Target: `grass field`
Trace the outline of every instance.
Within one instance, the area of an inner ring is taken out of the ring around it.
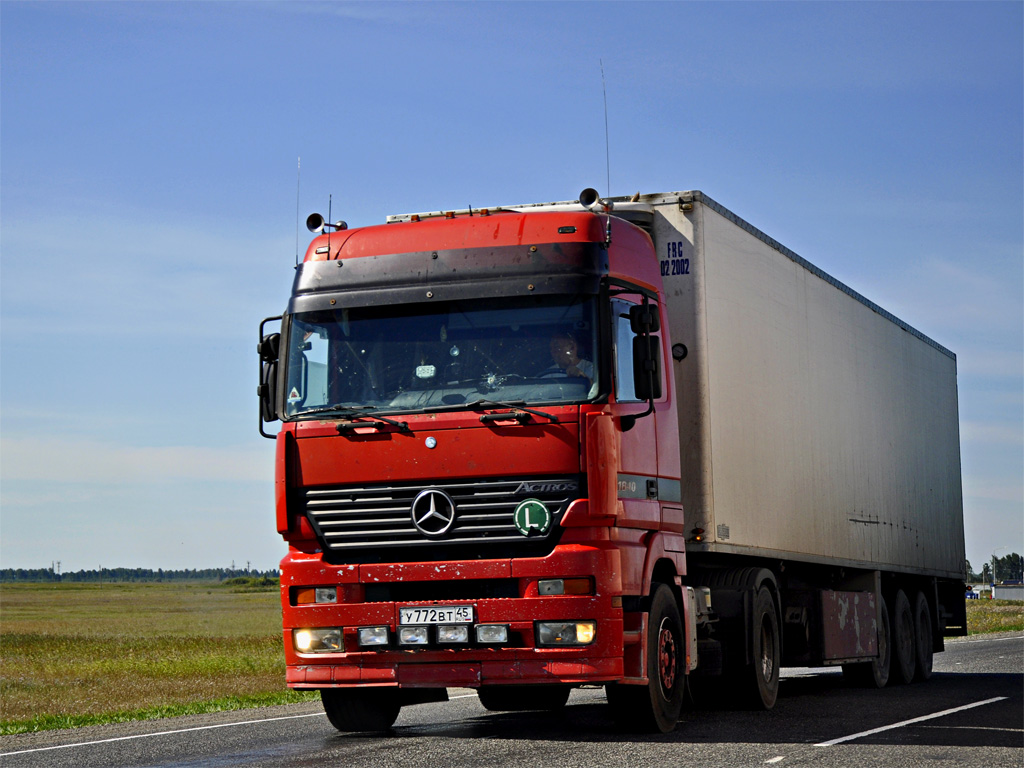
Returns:
[[[285,686],[278,588],[259,590],[215,585],[147,584],[5,584],[0,587],[0,734],[306,700],[316,695],[289,692]]]
[[[1017,601],[976,599],[966,601],[968,634],[980,634],[1007,631],[1024,631],[1024,602]]]
[[[285,687],[279,597],[276,587],[257,589],[241,586],[161,584],[5,584],[0,587],[0,734],[214,711],[315,699],[317,694],[290,692]],[[1024,602],[972,600],[966,602],[970,634],[1024,629]]]

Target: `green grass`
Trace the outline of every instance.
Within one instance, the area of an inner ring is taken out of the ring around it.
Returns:
[[[0,734],[287,703],[315,698],[315,694],[289,692],[285,685],[279,595],[277,587],[239,582],[231,585],[129,584],[6,584],[0,587]]]
[[[977,599],[966,601],[968,634],[972,635],[1008,631],[1024,631],[1024,602],[1018,601]]]

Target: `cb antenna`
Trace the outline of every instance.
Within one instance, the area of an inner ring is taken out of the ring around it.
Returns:
[[[606,141],[606,174],[607,194],[610,198],[610,158],[608,120],[607,95],[603,65],[603,60],[599,59],[602,81],[602,87],[604,103],[604,114]]]
[[[300,195],[301,173],[301,158],[299,155],[297,165],[297,193],[296,216],[296,238],[295,261],[296,268],[298,266],[299,260],[299,232],[300,210]]]

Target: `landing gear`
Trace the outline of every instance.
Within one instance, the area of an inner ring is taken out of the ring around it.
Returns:
[[[616,721],[632,730],[667,733],[674,730],[681,714],[685,684],[685,644],[679,607],[671,590],[666,584],[660,584],[653,592],[647,632],[647,674],[649,681],[648,687],[612,684],[606,685],[606,695]]]
[[[329,721],[337,730],[345,732],[378,732],[388,730],[394,723],[400,711],[399,690],[395,688],[362,688],[336,689],[320,689],[322,702]]]

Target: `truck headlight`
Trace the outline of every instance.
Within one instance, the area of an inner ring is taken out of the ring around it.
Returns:
[[[360,646],[387,646],[389,643],[389,626],[384,626],[362,627],[358,628],[357,632],[358,642]]]
[[[399,630],[399,645],[425,645],[429,642],[428,629],[426,626],[413,626],[411,627],[401,627]]]
[[[481,644],[492,645],[497,645],[506,644],[509,639],[509,627],[506,625],[478,625],[475,627],[476,641]]]
[[[299,629],[293,630],[293,643],[296,651],[303,653],[337,652],[343,650],[342,632],[341,628],[314,628],[310,629]]]
[[[457,625],[438,625],[436,629],[438,643],[467,643],[469,640],[469,625],[465,624]]]
[[[596,635],[596,622],[590,621],[562,621],[558,622],[537,622],[536,626],[537,634],[537,644],[545,646],[579,646],[591,644],[594,640]]]

